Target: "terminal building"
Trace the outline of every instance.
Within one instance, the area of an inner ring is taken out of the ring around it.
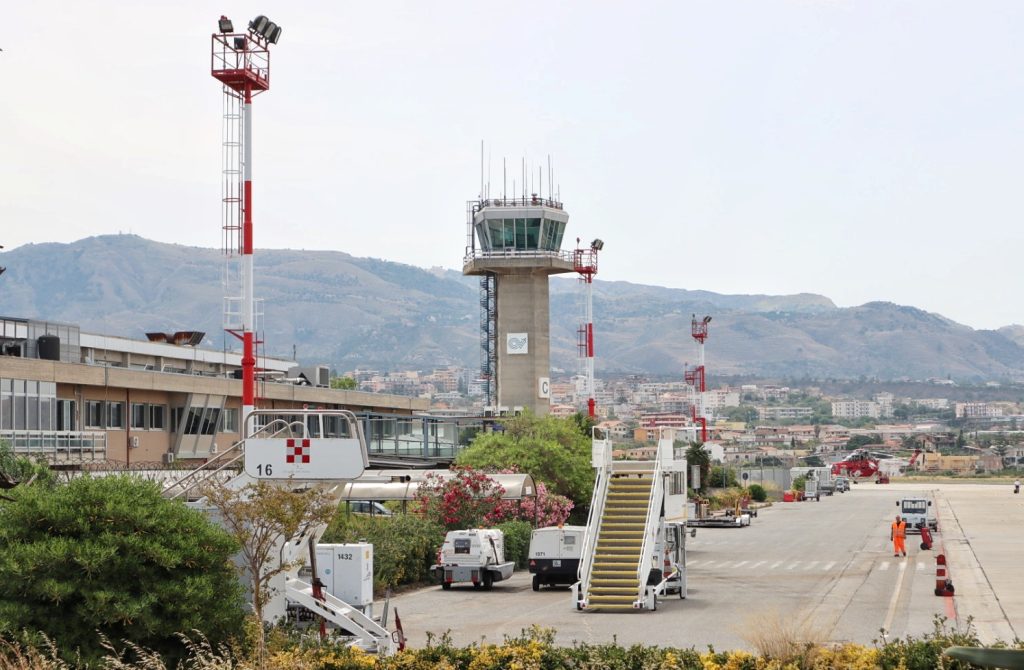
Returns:
[[[241,354],[200,348],[202,332],[148,333],[148,341],[85,333],[72,324],[0,316],[0,438],[18,453],[41,456],[53,463],[104,461],[127,466],[207,459],[241,438]],[[410,397],[329,389],[329,370],[324,365],[305,369],[292,360],[259,356],[257,367],[261,369],[257,391],[259,408],[273,409],[306,408],[349,409],[364,419],[364,429],[372,450],[398,456],[451,455],[456,445],[461,426],[429,415],[429,400]]]

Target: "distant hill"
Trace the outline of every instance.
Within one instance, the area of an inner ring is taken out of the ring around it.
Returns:
[[[996,331],[979,331],[916,308],[880,302],[838,309],[830,299],[809,293],[789,296],[735,295],[596,280],[594,285],[598,371],[680,375],[685,362],[695,359],[695,348],[689,334],[691,314],[714,316],[707,346],[708,372],[783,377],[900,379],[951,376],[961,380],[1024,378],[1024,326],[1009,326]],[[453,270],[433,270],[330,251],[258,250],[257,296],[263,299],[266,351],[290,356],[293,344],[301,361],[328,364],[341,371],[360,365],[389,369],[479,364],[478,281]],[[0,263],[9,269],[0,279],[0,314],[74,322],[89,332],[141,337],[145,331],[205,330],[207,346],[222,347],[221,315],[223,259],[217,250],[158,243],[131,234],[90,237],[70,244],[26,245],[0,255]],[[575,371],[580,294],[577,281],[559,276],[552,279],[552,367]]]

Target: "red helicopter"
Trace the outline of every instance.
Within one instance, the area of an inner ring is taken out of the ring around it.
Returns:
[[[875,476],[879,470],[879,460],[865,449],[857,449],[852,452],[842,460],[835,463],[831,466],[832,476],[844,476],[855,479],[870,478]]]

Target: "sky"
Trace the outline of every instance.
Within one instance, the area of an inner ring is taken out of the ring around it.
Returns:
[[[427,267],[461,268],[466,241],[465,204],[481,193],[481,141],[492,196],[502,193],[502,159],[508,163],[507,195],[525,158],[532,175],[551,158],[560,194],[571,217],[565,241],[604,239],[598,278],[724,293],[819,293],[846,307],[881,300],[916,306],[979,329],[1024,322],[1024,302],[1020,298],[1024,163],[1024,4],[1018,0],[969,2],[937,0],[564,1],[290,2],[103,2],[7,3],[0,38],[0,246],[70,241],[119,231],[165,242],[207,247],[220,245],[221,91],[210,73],[210,36],[222,11],[240,27],[260,12],[284,27],[280,43],[272,49],[271,90],[255,99],[253,111],[254,218],[256,247],[333,250]]]

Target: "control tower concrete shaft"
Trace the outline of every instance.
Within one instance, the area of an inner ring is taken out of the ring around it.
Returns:
[[[495,413],[528,409],[540,417],[548,414],[550,403],[550,315],[548,277],[553,274],[574,272],[573,252],[560,250],[568,216],[561,202],[532,196],[508,199],[487,199],[469,202],[467,210],[468,228],[463,274],[482,276],[481,306],[484,314],[482,320],[483,376],[489,384],[489,397]]]

